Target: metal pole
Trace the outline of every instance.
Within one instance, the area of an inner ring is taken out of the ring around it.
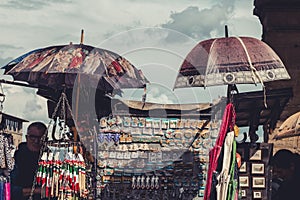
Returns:
[[[1,83],[14,85],[27,87],[32,88],[40,88],[38,86],[34,86],[27,84],[18,82],[10,81],[2,79],[1,78],[0,83]]]
[[[81,33],[81,37],[80,44],[83,44],[84,34],[84,30],[82,28]]]
[[[228,28],[226,24],[225,27],[225,37],[228,38]]]

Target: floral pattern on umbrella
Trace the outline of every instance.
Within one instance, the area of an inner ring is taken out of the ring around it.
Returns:
[[[57,89],[62,88],[72,88],[78,74],[87,76],[89,81],[93,81],[100,82],[100,87],[99,89],[106,90],[108,84],[112,89],[131,88],[139,88],[144,86],[148,81],[143,75],[141,71],[136,68],[127,60],[123,57],[111,51],[81,44],[71,44],[69,45],[51,46],[33,51],[25,56],[21,56],[22,58],[18,63],[8,64],[1,69],[5,69],[5,74],[12,75],[15,80],[28,82],[31,86],[38,87],[48,87]]]

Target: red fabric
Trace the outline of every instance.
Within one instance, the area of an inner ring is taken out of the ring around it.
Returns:
[[[82,63],[84,59],[84,55],[82,51],[81,50],[78,54],[73,57],[71,62],[69,66],[69,68],[79,68],[79,67]]]
[[[122,68],[120,64],[114,60],[113,59],[112,64],[117,72],[120,73],[122,72]]]
[[[226,107],[223,115],[222,122],[220,129],[219,135],[217,139],[214,147],[210,150],[209,155],[209,169],[208,167],[206,186],[204,196],[204,200],[209,200],[211,189],[212,183],[213,173],[216,169],[217,168],[218,160],[227,132],[233,130],[233,127],[235,123],[235,118],[234,107],[232,103],[228,103]]]

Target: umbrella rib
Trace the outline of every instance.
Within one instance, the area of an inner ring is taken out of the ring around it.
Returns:
[[[211,63],[212,58],[211,57],[211,50],[212,50],[215,43],[218,39],[215,39],[212,43],[209,50],[207,67],[211,68],[210,67],[208,64]],[[206,87],[207,83],[207,79],[205,78],[204,83],[204,90]],[[205,76],[206,78],[207,77],[208,71],[208,69],[207,68],[205,72]]]
[[[240,37],[235,37],[241,44],[246,54],[248,62],[249,63],[252,74],[253,75],[252,78],[255,84],[256,84],[256,82],[254,78],[256,76],[259,80],[259,81],[261,84],[263,88],[264,94],[264,103],[265,107],[267,107],[266,98],[266,93],[265,86],[262,79],[259,74],[258,74],[256,69],[252,64],[252,62],[247,49],[244,43]]]

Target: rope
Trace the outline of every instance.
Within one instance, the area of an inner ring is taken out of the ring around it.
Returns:
[[[215,43],[218,39],[215,39],[212,43],[209,50],[208,59],[208,63],[207,64],[210,64],[212,59],[211,52]],[[204,82],[204,90],[206,88],[207,84],[207,79],[205,78]],[[207,77],[207,75],[208,69],[206,69],[205,77],[206,77]],[[209,67],[210,65],[207,66]]]

